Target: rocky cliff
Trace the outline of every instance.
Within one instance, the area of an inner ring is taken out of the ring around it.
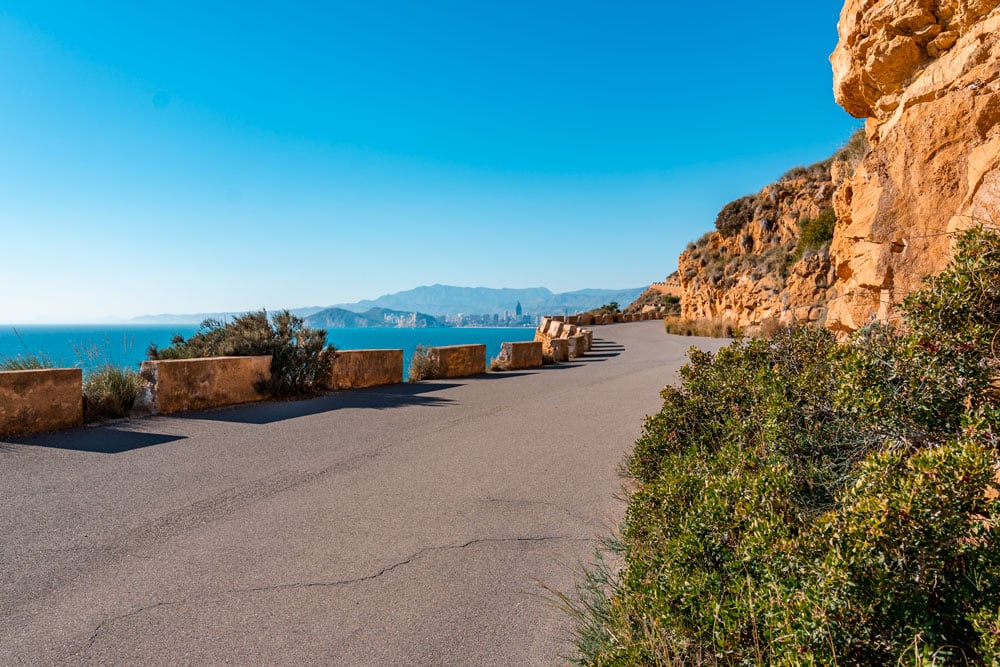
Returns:
[[[827,325],[839,331],[853,331],[874,316],[892,321],[904,296],[920,286],[922,277],[939,272],[950,259],[953,233],[976,224],[1000,224],[1000,0],[847,0],[838,23],[839,42],[831,58],[836,99],[851,115],[866,119],[866,134],[872,148],[852,173],[845,173],[833,199],[837,222],[829,255],[837,278],[836,293],[830,304]]]
[[[679,257],[678,272],[682,289],[681,316],[686,319],[724,319],[744,328],[754,328],[773,320],[785,324],[797,321],[824,324],[826,316],[826,305],[834,277],[827,250],[832,229],[832,201],[835,188],[834,176],[842,172],[852,157],[847,148],[832,159],[805,168],[797,168],[759,192],[727,204],[718,215],[715,230],[690,245]],[[803,230],[813,230],[826,223],[828,232],[803,236]]]
[[[949,262],[955,232],[978,224],[1000,226],[1000,0],[847,0],[838,23],[839,42],[832,56],[835,98],[851,115],[866,119],[865,130],[829,161],[794,171],[756,194],[730,203],[720,212],[715,231],[692,243],[680,257],[678,270],[683,289],[682,316],[687,319],[723,318],[747,329],[774,321],[785,323],[808,321],[849,333],[874,318],[895,321],[901,300]],[[825,223],[833,223],[831,234],[815,234]],[[803,246],[802,235],[814,237]]]

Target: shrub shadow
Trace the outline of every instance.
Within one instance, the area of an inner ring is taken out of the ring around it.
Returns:
[[[39,434],[8,440],[7,442],[16,445],[41,447],[102,454],[117,454],[185,439],[183,436],[127,430],[116,426],[99,426],[86,428]],[[11,451],[17,447],[9,447]]]
[[[336,391],[311,398],[283,401],[273,401],[174,414],[169,417],[184,419],[192,419],[263,425],[343,409],[355,408],[380,410],[408,406],[422,406],[431,407],[449,404],[453,400],[425,395],[429,393],[459,386],[452,382],[422,382],[418,383],[404,383],[368,388]]]

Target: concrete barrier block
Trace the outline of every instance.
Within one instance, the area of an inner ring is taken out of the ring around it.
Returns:
[[[465,345],[434,347],[428,349],[428,357],[434,369],[434,376],[440,378],[448,378],[478,375],[486,372],[486,346],[481,344]]]
[[[550,336],[555,337],[560,337],[565,325],[561,321],[553,319],[550,323],[547,332]]]
[[[0,372],[0,436],[14,437],[81,426],[83,422],[82,391],[82,369],[69,369],[63,368]]]
[[[579,323],[579,315],[574,315],[570,316],[566,316],[566,323],[572,325],[578,325]]]
[[[568,339],[555,338],[550,340],[547,350],[551,355],[554,362],[559,363],[567,361],[569,358],[569,343]]]
[[[565,316],[552,316],[551,319],[555,321],[561,322],[565,322]]]
[[[586,347],[585,337],[581,335],[576,335],[566,339],[568,343],[568,354],[569,358],[574,358],[582,356],[586,353],[585,345]]]
[[[403,379],[403,349],[368,349],[366,350],[338,350],[334,355],[329,385],[331,389],[344,389],[361,388],[401,383]]]
[[[543,357],[543,342],[502,342],[501,351],[498,360],[511,370],[541,367]]]
[[[147,409],[154,413],[167,414],[183,411],[204,409],[259,401],[267,398],[267,394],[258,390],[258,384],[270,380],[271,355],[240,357],[219,357],[173,360],[143,361],[139,373],[151,384]]]

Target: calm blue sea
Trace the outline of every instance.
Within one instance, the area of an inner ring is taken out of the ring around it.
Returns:
[[[89,368],[106,360],[122,366],[137,366],[146,356],[146,350],[151,343],[163,348],[168,345],[174,335],[191,336],[198,328],[193,325],[14,325],[0,325],[0,359],[31,354],[47,356],[61,366]],[[339,349],[404,349],[404,373],[416,345],[436,346],[479,343],[486,344],[488,359],[499,354],[501,342],[532,340],[534,332],[532,328],[349,328],[328,330],[328,340]]]

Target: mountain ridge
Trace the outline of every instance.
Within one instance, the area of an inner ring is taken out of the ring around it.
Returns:
[[[339,309],[359,314],[378,308],[439,318],[448,316],[513,312],[519,302],[525,314],[540,315],[582,312],[613,301],[623,304],[630,303],[648,287],[617,289],[586,288],[557,294],[545,287],[517,288],[462,287],[435,283],[356,302],[288,309],[294,314],[306,318],[328,309]],[[198,324],[207,318],[224,319],[242,314],[247,311],[144,315],[129,319],[129,323],[174,324],[181,323]]]

